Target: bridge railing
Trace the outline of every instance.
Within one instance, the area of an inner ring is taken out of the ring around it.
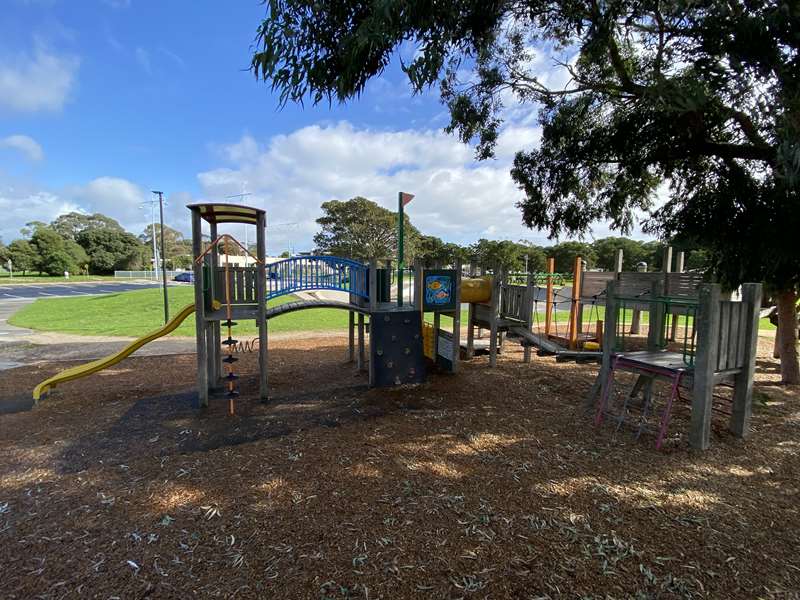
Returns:
[[[346,292],[368,300],[369,294],[367,279],[369,267],[356,261],[339,257],[325,256],[304,256],[290,258],[267,265],[267,299],[273,298],[299,291],[314,290],[329,290]]]

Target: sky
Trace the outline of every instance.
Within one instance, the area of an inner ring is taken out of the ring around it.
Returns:
[[[548,243],[545,234],[524,228],[516,203],[523,197],[508,174],[515,151],[534,147],[539,138],[534,107],[509,109],[494,160],[475,162],[473,149],[442,131],[449,119],[436,90],[413,96],[396,60],[357,100],[345,105],[278,105],[277,97],[248,71],[255,31],[265,14],[265,7],[255,0],[160,2],[139,0],[0,0],[3,10],[0,31],[0,239],[8,244],[28,221],[51,221],[67,211],[101,212],[116,219],[129,230],[139,235],[151,218],[151,190],[163,191],[167,200],[165,222],[189,235],[188,202],[225,201],[228,196],[249,192],[244,202],[266,209],[268,253],[311,250],[322,201],[363,196],[394,210],[399,190],[417,195],[406,211],[420,231],[446,240],[467,245],[482,237]],[[595,238],[610,234],[601,222],[594,229]],[[549,63],[541,60],[542,76],[548,76]]]

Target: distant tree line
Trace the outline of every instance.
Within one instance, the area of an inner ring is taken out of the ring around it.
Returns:
[[[21,230],[22,237],[5,246],[0,241],[0,260],[4,265],[9,258],[15,271],[25,273],[34,272],[60,276],[64,272],[90,274],[109,274],[117,270],[139,270],[152,268],[154,233],[160,253],[160,225],[148,225],[139,237],[127,231],[115,220],[105,215],[72,212],[61,216],[48,224],[37,221],[29,223]],[[617,248],[624,249],[624,270],[634,270],[639,262],[646,262],[650,270],[661,269],[664,243],[651,241],[646,242],[620,237],[610,237],[589,242],[569,241],[549,246],[539,246],[526,241],[480,239],[469,246],[446,242],[435,236],[422,234],[405,214],[405,254],[409,265],[416,257],[431,262],[452,263],[455,259],[489,268],[500,267],[510,271],[545,271],[547,257],[555,258],[555,271],[563,273],[572,272],[575,256],[582,256],[590,269],[613,270]],[[397,214],[363,197],[356,197],[346,201],[332,200],[321,205],[322,215],[317,221],[321,230],[313,237],[317,252],[363,260],[374,258],[394,259],[397,254]],[[191,267],[191,242],[175,229],[164,226],[165,252],[168,269]],[[686,250],[686,269],[704,269],[709,259],[702,250],[682,248],[680,244],[673,244],[676,250]],[[239,253],[238,248],[232,248],[232,253]]]
[[[614,270],[617,249],[623,249],[623,270],[635,270],[639,263],[646,262],[649,270],[661,270],[665,243],[653,241],[642,241],[621,237],[609,237],[590,242],[568,241],[549,246],[539,246],[526,241],[494,240],[483,239],[466,246],[445,242],[437,237],[420,233],[405,213],[405,255],[409,265],[415,258],[447,264],[458,258],[464,262],[490,268],[499,266],[506,270],[536,272],[545,270],[547,257],[554,258],[556,272],[567,273],[572,271],[577,255],[585,260],[589,269]],[[321,229],[314,237],[317,252],[363,260],[372,258],[391,259],[397,256],[396,240],[397,214],[363,197],[356,197],[346,201],[334,200],[321,204],[323,216],[316,220]],[[675,251],[685,251],[685,269],[703,269],[707,267],[709,257],[701,250],[685,248],[679,243],[672,243]]]
[[[52,275],[62,275],[65,271],[75,274],[109,274],[117,270],[139,270],[152,267],[152,245],[153,227],[149,225],[141,235],[137,236],[127,231],[114,219],[98,213],[90,214],[73,212],[60,216],[49,224],[38,221],[28,223],[21,231],[22,237],[11,242],[6,246],[0,242],[0,260],[4,266],[11,259],[13,271],[25,273],[36,272]],[[164,231],[167,268],[184,267],[191,265],[191,243],[178,231],[165,226]],[[160,249],[160,225],[155,225],[155,234]]]

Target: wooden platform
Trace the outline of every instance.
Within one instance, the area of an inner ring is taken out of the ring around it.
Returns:
[[[691,371],[692,367],[686,364],[681,353],[666,351],[653,351],[646,350],[632,352],[616,353],[615,356],[622,358],[627,362],[644,367],[655,367],[661,369],[666,369],[672,371]]]

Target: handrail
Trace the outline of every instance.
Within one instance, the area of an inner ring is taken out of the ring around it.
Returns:
[[[634,305],[650,304],[649,314],[653,314],[652,308],[656,305],[663,305],[664,315],[670,315],[673,320],[682,315],[684,320],[683,327],[683,338],[681,342],[681,352],[683,361],[689,368],[694,366],[696,335],[694,326],[700,301],[691,298],[662,296],[651,296],[649,292],[636,296],[615,295],[614,299],[618,302],[615,338],[618,342],[614,343],[616,347],[624,351],[626,332],[625,312],[630,308],[635,310]],[[668,319],[664,317],[661,321],[661,328],[652,339],[659,348],[667,348],[667,342],[666,330]],[[679,315],[675,314],[673,308],[686,310]],[[689,328],[690,317],[692,321],[691,332]]]
[[[332,256],[302,256],[292,257],[267,265],[267,300],[297,291],[312,290],[329,290],[346,292],[365,299],[369,299],[367,278],[369,270],[367,266],[355,260]]]

